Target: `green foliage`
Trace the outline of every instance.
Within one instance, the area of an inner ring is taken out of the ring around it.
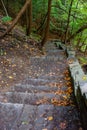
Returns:
[[[83,57],[79,57],[80,62],[83,66],[83,64],[87,64],[87,58]]]
[[[87,45],[83,45],[81,48],[81,51],[84,52],[85,52],[85,51],[87,47]]]
[[[41,36],[37,34],[33,33],[31,33],[30,38],[31,38],[38,42],[39,41],[41,40]]]
[[[4,23],[9,22],[13,19],[9,16],[6,16],[2,18],[2,22]]]
[[[87,49],[87,29],[83,31],[83,32],[76,36],[74,40],[72,41],[74,41],[74,45],[78,46],[78,47],[81,52],[85,52]]]
[[[60,32],[65,35],[64,33],[65,33],[67,25],[67,19],[68,17],[70,4],[71,0],[52,0],[51,16],[50,21],[50,30],[53,31],[54,31],[60,34]],[[74,0],[72,7],[71,13],[69,26],[69,30],[68,34],[70,35],[76,32],[81,26],[85,25],[85,22],[87,25],[87,1],[85,0]],[[48,0],[32,0],[32,4],[33,8],[32,10],[33,18],[33,22],[34,28],[33,26],[32,31],[34,30],[36,31],[43,22],[44,21],[43,27],[45,27],[46,20],[45,16],[46,16],[48,4]],[[86,50],[87,42],[86,35],[87,37],[87,30],[85,30],[84,32],[83,30],[81,37],[79,34],[73,39],[73,43],[79,47],[80,47],[81,51],[85,52],[84,51]],[[15,12],[18,12],[23,5],[24,5],[25,1],[23,0],[11,1],[13,0],[8,0],[9,2],[9,8],[13,8],[11,9]],[[2,21],[5,22],[11,19],[7,18],[3,18]],[[80,43],[79,40],[79,36],[80,38]],[[7,4],[6,2],[5,4]],[[44,19],[45,17],[45,21]]]

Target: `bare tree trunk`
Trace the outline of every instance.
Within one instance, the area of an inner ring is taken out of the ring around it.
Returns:
[[[41,43],[42,48],[47,40],[48,35],[49,31],[50,23],[50,18],[51,10],[51,6],[52,0],[48,0],[48,13],[46,26],[45,31],[44,37]]]
[[[78,37],[77,42],[76,48],[78,48],[79,51],[81,49],[79,49],[82,45],[81,44],[82,35],[82,32],[81,32]]]
[[[6,8],[9,15],[9,9],[8,11],[9,7],[9,3],[8,0],[6,2]]]
[[[43,28],[43,26],[45,23],[48,13],[48,11],[44,17],[43,21],[42,21],[40,26],[38,27],[36,32],[40,31],[39,30]]]
[[[29,4],[30,4],[31,0],[27,0],[26,2],[16,17],[13,21],[12,23],[8,28],[0,37],[1,39],[3,37],[11,31],[17,23],[20,18],[25,11]]]
[[[32,21],[32,0],[31,0],[29,5],[27,9],[26,10],[26,35],[30,35],[31,31]],[[26,0],[26,1],[27,1],[28,0]]]
[[[73,3],[74,0],[71,0],[70,7],[69,8],[69,12],[67,21],[67,25],[65,33],[65,38],[64,43],[66,44],[67,39],[69,30],[69,25],[70,21],[71,11]]]

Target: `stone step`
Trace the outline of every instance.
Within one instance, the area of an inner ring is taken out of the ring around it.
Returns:
[[[41,86],[27,85],[16,85],[16,86],[11,88],[12,91],[21,92],[35,93],[46,92],[46,93],[53,92],[60,91],[60,88],[54,86],[53,87],[45,86]],[[66,88],[68,87],[61,87],[62,90],[63,88],[63,91],[68,89]]]
[[[63,106],[45,105],[40,105],[38,106],[18,104],[6,103],[0,103],[0,130],[46,130],[44,129],[51,130],[77,130],[81,129],[80,121],[79,118],[79,114],[77,113],[77,109],[73,106]]]
[[[27,85],[17,85],[13,87],[12,87],[11,91],[22,92],[35,93],[47,92],[45,93],[53,92],[57,92],[61,90],[63,91],[63,92],[67,90],[67,87],[63,86],[61,88],[57,86],[51,86],[53,87],[49,86],[44,86],[40,85],[42,86],[38,85],[40,86],[25,84]]]
[[[59,56],[57,57],[62,56],[66,56],[66,54],[63,50],[59,50],[58,49],[54,50],[50,50],[46,51],[47,55],[50,56],[48,55],[53,56],[51,55],[55,56]]]
[[[0,130],[11,130],[11,129],[17,120],[20,116],[23,108],[23,104],[19,104],[5,103],[1,103],[0,101]]]
[[[51,77],[47,76],[46,77],[44,76],[39,76],[41,77],[37,76],[40,78],[32,78],[30,77],[26,78],[23,82],[22,80],[22,84],[18,84],[19,86],[22,85],[27,85],[25,84],[29,85],[40,86],[46,86],[55,87],[55,86],[59,87],[60,86],[60,82],[63,80],[64,76],[62,75],[59,76],[61,77],[57,77],[53,76],[53,80],[51,75]]]
[[[30,77],[32,77],[37,78],[35,77],[41,78],[41,76],[46,76],[51,77],[49,76],[53,77],[51,76],[55,77],[54,76],[58,78],[59,76],[60,78],[60,72],[61,74],[62,75],[61,71],[62,72],[64,72],[64,71],[67,66],[65,58],[63,61],[62,56],[61,58],[60,56],[61,60],[62,61],[56,60],[56,56],[54,61],[50,55],[49,61],[48,59],[40,58],[31,58],[29,62],[29,67],[26,68],[30,71],[29,72]]]
[[[38,59],[37,62],[34,61],[33,65],[30,64],[29,68],[26,69],[29,69],[29,78],[38,78],[43,79],[47,80],[45,79],[50,80],[57,80],[64,77],[63,72],[64,74],[65,65],[64,64],[66,63],[62,64],[61,63],[59,64],[52,62],[54,63],[48,63],[38,62]]]
[[[38,78],[29,78],[29,77],[25,79],[22,83],[22,84],[18,84],[18,85],[22,85],[23,84],[23,85],[27,85],[26,84],[38,86],[38,85],[43,86],[47,86],[45,85],[50,86],[50,83],[52,87],[53,86],[58,83],[58,80],[51,80]],[[53,84],[53,85],[52,86],[52,84]]]
[[[56,48],[55,50],[48,50],[45,52],[50,52],[57,53],[61,54],[59,53],[64,53],[64,51],[62,50],[60,50]]]
[[[66,65],[65,62],[68,62],[65,60],[62,61],[63,57],[61,56],[61,57],[58,57],[58,56],[46,56],[46,57],[42,57],[40,58],[38,57],[38,58],[32,57],[30,58],[30,65],[35,66],[37,65],[37,68],[39,66],[40,68],[43,67],[44,68],[44,67],[51,67],[52,68],[54,67],[55,68],[55,67],[60,67],[61,69],[60,64],[61,66],[65,66],[66,67]],[[58,58],[60,58],[61,59],[61,61],[58,60]],[[55,59],[53,60],[53,58]],[[62,62],[61,61],[62,61]],[[64,64],[63,63],[64,63]],[[54,66],[55,66],[55,67]]]
[[[52,105],[48,106],[50,105],[46,106],[48,105],[41,105],[38,107],[37,116],[37,120],[36,118],[35,123],[34,130],[46,130],[44,129],[49,130],[78,130],[82,128],[80,123],[79,116],[75,107],[67,106],[55,106],[55,107]]]
[[[32,130],[33,130],[34,121],[36,117],[37,106],[27,105],[20,104],[6,103],[0,103],[0,130],[30,130],[32,127]]]
[[[61,61],[63,58],[65,60],[66,59],[66,55],[65,52],[61,52],[60,50],[60,52],[56,51],[47,51],[45,55],[41,56],[37,56],[33,57],[34,56],[30,57],[31,62],[32,61],[35,60],[35,61],[39,60],[37,61],[42,61],[46,62],[47,60],[47,62],[52,61],[50,62],[55,61]]]
[[[47,53],[50,55],[38,57],[30,57],[31,62],[33,60],[43,61],[45,62],[48,61],[52,61],[50,62],[54,61],[52,62],[57,61],[61,61],[65,59],[66,57],[66,55],[62,55],[62,56],[58,54],[60,53],[57,54],[56,52],[55,54],[51,52]]]
[[[50,104],[54,103],[54,100],[57,102],[63,101],[65,96],[67,95],[65,94],[61,94],[59,95],[55,93],[43,93],[45,92],[39,93],[32,93],[34,92],[30,93],[24,92],[26,93],[20,92],[8,92],[4,94],[5,98],[5,102],[7,99],[7,102],[16,103],[24,104],[22,103],[26,104],[35,105],[46,104]]]
[[[49,73],[45,75],[38,75],[38,78],[51,81],[57,81],[57,83],[60,83],[64,81],[63,77],[64,78],[61,73],[61,76],[57,76],[59,75],[56,73],[52,75],[52,73]]]

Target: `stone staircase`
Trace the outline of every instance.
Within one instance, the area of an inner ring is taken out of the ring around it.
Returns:
[[[30,65],[28,69],[29,73],[28,77],[23,81],[21,83],[14,86],[7,92],[3,93],[0,93],[0,130],[83,130],[81,124],[79,114],[79,112],[74,101],[74,97],[73,92],[69,97],[67,91],[68,90],[68,86],[66,85],[67,81],[65,79],[64,71],[68,69],[67,60],[65,52],[62,50],[57,49],[57,48],[53,42],[52,43],[48,43],[45,48],[46,48],[46,55],[44,55],[40,57],[32,57],[29,59]],[[72,100],[73,104],[69,102]],[[68,98],[68,103],[67,101]]]

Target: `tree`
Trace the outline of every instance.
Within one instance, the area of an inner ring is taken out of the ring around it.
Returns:
[[[67,41],[67,42],[71,40],[76,36],[78,35],[76,34],[78,34],[85,30],[86,28],[87,30],[87,24],[85,25],[84,25],[80,28],[74,33],[73,33]]]
[[[71,11],[73,3],[74,0],[71,0],[70,6],[69,9],[68,17],[67,21],[67,25],[65,33],[65,37],[64,41],[65,45],[67,40],[69,29],[69,25],[70,21]]]
[[[32,0],[31,0],[29,5],[26,10],[26,35],[30,35],[31,31],[32,21]],[[28,0],[26,0],[26,1],[27,1]]]
[[[15,19],[14,19],[12,23],[8,28],[0,37],[1,39],[3,37],[11,31],[17,23],[20,18],[25,11],[29,4],[30,4],[31,0],[27,0],[23,7],[22,8],[19,12]]]
[[[48,0],[48,13],[46,25],[45,32],[43,39],[41,43],[42,48],[47,40],[48,35],[49,31],[50,23],[50,18],[51,10],[51,6],[52,0]]]

